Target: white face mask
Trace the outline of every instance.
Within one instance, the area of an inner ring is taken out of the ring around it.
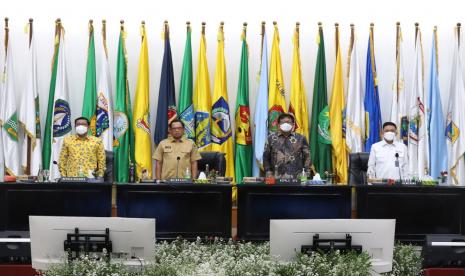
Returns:
[[[290,124],[288,123],[284,123],[280,125],[280,129],[284,132],[289,132],[292,130],[293,126]]]
[[[88,131],[88,130],[87,126],[81,125],[80,125],[76,127],[76,133],[80,135],[83,135],[87,133]]]
[[[385,140],[391,142],[389,141],[393,141],[395,137],[395,133],[393,132],[385,132],[384,135],[383,134]]]

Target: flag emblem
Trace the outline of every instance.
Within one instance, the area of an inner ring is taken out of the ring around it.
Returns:
[[[18,140],[18,126],[17,113],[15,112],[6,122],[4,126],[4,129],[6,129],[8,135],[13,141],[17,142]]]
[[[113,129],[114,137],[116,141],[125,134],[128,129],[128,118],[125,113],[121,112],[115,111],[114,116],[114,124]]]
[[[331,144],[330,126],[329,109],[326,105],[320,113],[318,119],[318,141],[321,143],[327,144]]]
[[[195,137],[195,132],[194,115],[193,106],[192,104],[184,110],[180,115],[180,119],[182,120],[185,125],[185,131],[186,137]]]
[[[210,125],[209,117],[210,117],[208,112],[204,112],[198,111],[195,114],[195,128],[199,131],[196,138],[198,147],[201,148],[210,144],[209,138],[210,134],[210,128],[209,123]]]
[[[446,129],[446,135],[449,140],[453,145],[458,138],[460,133],[459,129],[455,123],[451,121],[447,126]]]
[[[402,118],[401,116],[400,134],[400,136],[403,142],[407,145],[408,143],[408,128],[409,124],[407,116],[403,116]]]
[[[222,144],[232,135],[230,118],[229,115],[229,107],[227,103],[223,97],[220,97],[215,103],[212,107],[212,142],[218,144]]]
[[[236,143],[242,145],[251,145],[252,143],[251,131],[249,122],[250,114],[250,110],[248,106],[246,106],[240,105],[236,117]]]
[[[145,132],[149,134],[150,134],[150,126],[149,119],[147,115],[145,115],[141,118],[138,118],[136,122],[136,127],[139,128]]]
[[[58,99],[55,103],[54,111],[53,126],[53,137],[61,137],[71,132],[71,119],[70,108],[68,102],[62,99]]]

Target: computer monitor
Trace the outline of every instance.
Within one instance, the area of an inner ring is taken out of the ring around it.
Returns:
[[[384,273],[392,270],[392,263],[394,243],[395,223],[394,219],[310,219],[306,220],[270,220],[270,252],[281,260],[288,261],[292,260],[301,249],[301,245],[312,245],[314,235],[319,234],[320,239],[343,239],[347,233],[351,235],[353,245],[361,245],[363,251],[365,251],[371,256],[372,268],[376,273]]]
[[[109,228],[110,239],[114,253],[110,255],[114,261],[121,262],[126,265],[131,266],[140,266],[153,258],[155,242],[155,219],[126,218],[108,217],[110,218],[97,217],[67,217],[45,216],[29,216],[31,246],[32,268],[39,270],[45,270],[52,264],[63,262],[66,258],[66,254],[64,250],[64,242],[67,238],[67,234],[74,234],[75,228],[79,228],[79,233],[90,234],[104,234],[106,228]]]

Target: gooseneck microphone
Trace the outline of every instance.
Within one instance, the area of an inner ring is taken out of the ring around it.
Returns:
[[[179,173],[178,175],[179,170],[179,166],[180,156],[177,156],[177,160],[176,171],[176,178],[179,178]]]
[[[395,162],[395,167],[397,167],[399,171],[399,176],[400,184],[402,184],[402,177],[400,164],[399,159],[399,154],[397,151],[395,154],[396,161]]]

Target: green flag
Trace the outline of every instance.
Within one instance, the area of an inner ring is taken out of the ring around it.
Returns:
[[[117,62],[116,81],[116,102],[114,112],[114,174],[116,182],[128,182],[129,178],[129,167],[131,162],[134,162],[134,135],[131,122],[132,122],[132,114],[130,98],[127,77],[127,65],[125,43],[125,34],[124,27],[122,24],[119,39]]]
[[[238,89],[236,102],[235,115],[236,129],[235,133],[236,137],[235,150],[235,175],[236,183],[242,183],[243,177],[247,177],[252,175],[253,155],[252,140],[250,124],[249,93],[248,60],[248,48],[246,40],[246,30],[244,26],[242,37],[242,46]]]
[[[319,25],[317,62],[316,62],[314,86],[310,134],[310,144],[311,158],[315,170],[320,174],[322,178],[325,178],[325,172],[332,172],[331,140],[329,130],[329,111],[327,97],[327,89],[326,68],[324,44],[323,30],[321,25]]]
[[[85,87],[83,102],[82,112],[82,116],[87,118],[91,122],[89,130],[90,130],[92,135],[96,136],[96,118],[97,96],[96,69],[95,52],[94,35],[94,31],[93,27],[92,22],[89,22],[89,33],[88,52],[87,65]]]
[[[43,162],[42,162],[44,170],[49,170],[50,166],[52,143],[52,135],[53,117],[55,92],[57,69],[58,59],[58,55],[60,39],[60,33],[61,29],[60,22],[56,20],[55,39],[54,52],[53,56],[52,67],[52,71],[49,92],[49,97],[47,111],[46,121],[44,135],[44,139],[42,153]]]
[[[181,76],[180,91],[180,97],[178,105],[178,114],[180,119],[185,125],[185,133],[186,137],[195,141],[195,132],[194,111],[192,99],[193,89],[193,79],[192,58],[191,35],[191,30],[189,22],[187,28],[187,34],[185,47],[183,60],[183,64]]]

